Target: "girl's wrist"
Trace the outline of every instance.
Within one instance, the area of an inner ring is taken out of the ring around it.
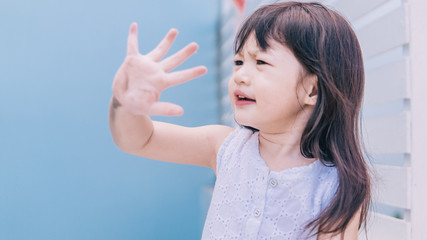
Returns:
[[[116,109],[122,106],[121,104],[115,96],[113,96],[112,99],[112,108],[115,109]]]

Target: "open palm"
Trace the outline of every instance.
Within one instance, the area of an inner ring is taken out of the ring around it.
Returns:
[[[145,55],[140,54],[138,48],[138,44],[137,23],[132,23],[130,27],[127,46],[127,55],[123,63],[118,70],[115,76],[113,84],[113,94],[123,107],[133,114],[138,115],[162,115],[167,116],[180,115],[184,112],[181,107],[175,104],[158,101],[160,95],[163,90],[171,86],[185,82],[205,74],[207,70],[205,66],[200,66],[180,71],[169,72],[187,60],[197,50],[198,46],[196,43],[191,43],[176,53],[164,59],[162,59],[166,54],[174,41],[178,31],[174,29],[170,30],[161,42],[152,51]]]

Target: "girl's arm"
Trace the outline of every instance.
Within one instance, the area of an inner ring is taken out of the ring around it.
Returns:
[[[131,26],[128,38],[127,56],[116,74],[113,84],[113,95],[110,105],[110,114],[109,119],[112,136],[117,146],[125,152],[157,160],[196,165],[206,166],[215,169],[216,163],[216,154],[225,137],[231,132],[232,128],[216,125],[193,128],[188,128],[160,122],[152,122],[149,115],[161,115],[168,116],[181,115],[183,111],[181,107],[171,103],[158,102],[161,91],[168,87],[185,82],[202,75],[206,72],[206,68],[202,66],[170,73],[170,71],[182,63],[197,50],[197,44],[191,43],[178,52],[165,59],[161,60],[170,48],[177,34],[177,30],[171,30],[155,49],[145,55],[138,53],[137,26],[135,22]]]

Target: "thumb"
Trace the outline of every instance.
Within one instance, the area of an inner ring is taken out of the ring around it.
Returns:
[[[178,105],[172,103],[164,102],[157,102],[153,104],[152,105],[149,110],[149,115],[166,116],[179,116],[183,114],[183,108]]]

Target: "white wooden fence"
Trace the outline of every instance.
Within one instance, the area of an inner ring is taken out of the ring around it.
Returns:
[[[363,111],[363,132],[366,142],[366,147],[373,163],[374,181],[374,204],[368,225],[368,239],[381,240],[427,240],[427,198],[427,162],[425,150],[427,150],[427,0],[330,0],[321,2],[343,14],[353,26],[361,44],[364,57],[366,74],[366,87]],[[222,0],[222,10],[220,34],[220,70],[223,123],[233,124],[233,116],[228,102],[227,83],[232,69],[232,44],[235,31],[242,18],[235,10],[231,0]],[[276,1],[265,1],[247,0],[246,15],[260,5]],[[367,237],[361,232],[362,239]]]
[[[368,229],[368,239],[401,240],[407,239],[422,240],[427,239],[426,228],[423,224],[427,211],[426,200],[426,187],[422,188],[427,179],[427,175],[422,173],[427,167],[422,150],[426,145],[427,134],[425,124],[427,107],[422,107],[426,103],[427,57],[426,48],[421,43],[427,41],[427,19],[425,13],[427,9],[427,2],[419,0],[361,0],[357,1],[347,0],[337,0],[327,3],[345,15],[353,25],[358,36],[363,50],[366,70],[366,93],[363,112],[365,127],[364,132],[367,142],[367,150],[371,154],[376,172],[375,193],[374,198],[376,202]],[[423,88],[425,92],[418,92]]]

